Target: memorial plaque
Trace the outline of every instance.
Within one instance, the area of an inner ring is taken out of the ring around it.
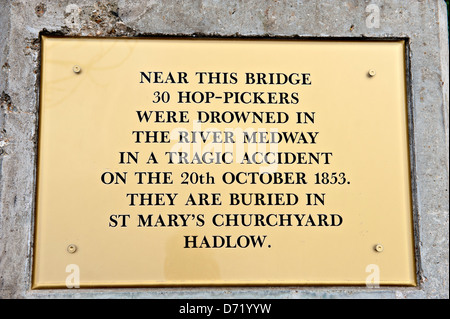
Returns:
[[[33,288],[266,285],[416,285],[412,214],[406,83],[405,43],[401,41],[318,41],[259,39],[108,39],[43,37],[34,264],[33,269]]]

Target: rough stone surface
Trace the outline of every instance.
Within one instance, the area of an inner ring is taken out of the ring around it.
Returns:
[[[301,0],[163,0],[117,0],[103,1],[69,0],[0,0],[0,298],[168,298],[420,298],[449,298],[449,199],[448,195],[449,177],[449,113],[448,36],[446,7],[444,0],[327,0],[323,1]],[[354,288],[273,287],[269,288],[209,288],[66,290],[30,291],[34,219],[34,207],[39,89],[39,57],[41,32],[72,36],[148,36],[152,35],[302,37],[389,38],[406,38],[409,42],[411,151],[419,286],[415,288],[384,287],[380,289]],[[380,9],[380,25],[370,24],[370,5],[374,4]]]

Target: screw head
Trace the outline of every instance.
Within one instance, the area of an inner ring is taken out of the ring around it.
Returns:
[[[77,246],[73,244],[71,244],[67,247],[67,251],[72,254],[76,252],[77,250]]]
[[[73,72],[78,74],[79,73],[81,72],[81,67],[77,65],[73,66]]]
[[[383,245],[379,244],[378,243],[375,247],[375,251],[379,252],[383,252],[384,250],[384,249]]]
[[[370,77],[374,77],[376,75],[376,71],[374,69],[370,69],[372,70],[369,70],[368,74]]]

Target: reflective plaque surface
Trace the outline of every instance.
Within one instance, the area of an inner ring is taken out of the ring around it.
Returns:
[[[84,39],[43,37],[43,41],[33,288],[246,285],[416,285],[412,216],[405,74],[404,42],[361,42],[194,39]]]

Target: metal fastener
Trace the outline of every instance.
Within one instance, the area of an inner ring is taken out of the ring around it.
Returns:
[[[73,72],[76,73],[80,73],[81,71],[81,67],[77,65],[73,66]]]
[[[384,250],[384,249],[383,245],[379,244],[378,243],[375,247],[375,251],[379,252],[383,252]]]
[[[368,74],[370,77],[374,77],[376,75],[376,71],[372,69],[370,70],[369,70]]]
[[[67,251],[72,254],[76,252],[77,250],[77,246],[73,244],[71,244],[67,247]]]

